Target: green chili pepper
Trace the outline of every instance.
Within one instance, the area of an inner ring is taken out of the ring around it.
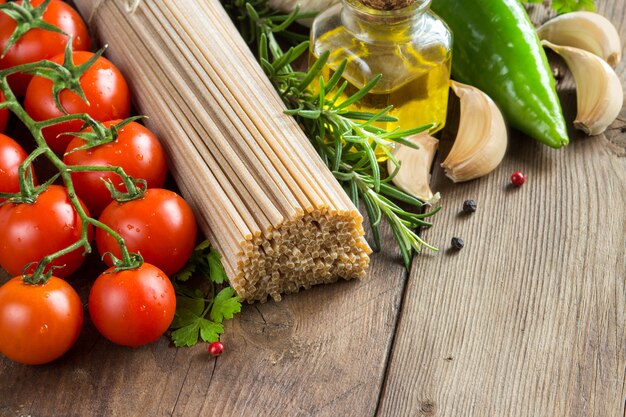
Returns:
[[[518,0],[432,0],[432,9],[446,21],[454,34],[454,42],[452,71],[454,79],[474,86],[486,93],[497,103],[509,124],[554,149],[566,145],[569,141],[565,123],[548,62],[544,51],[540,44],[534,28],[524,8]]]

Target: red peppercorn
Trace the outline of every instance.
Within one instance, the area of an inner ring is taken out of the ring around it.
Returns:
[[[526,178],[525,174],[519,171],[517,171],[512,174],[511,179],[511,183],[515,186],[520,186],[524,184],[526,180]]]
[[[222,342],[218,341],[216,342],[212,342],[208,347],[208,351],[211,355],[216,357],[221,355],[224,349],[224,346]]]

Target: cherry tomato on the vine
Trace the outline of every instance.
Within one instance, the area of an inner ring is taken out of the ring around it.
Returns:
[[[148,189],[162,187],[165,181],[167,169],[165,152],[156,136],[149,130],[137,122],[131,122],[121,128],[115,141],[85,150],[70,151],[85,144],[83,139],[76,137],[69,143],[64,159],[65,164],[72,165],[121,166],[129,176],[146,180]],[[126,188],[118,175],[112,172],[103,172],[79,172],[71,174],[77,194],[89,209],[92,215],[98,216],[102,211],[112,200],[110,192],[102,181],[106,179],[111,180],[118,190],[126,192]],[[121,120],[104,122],[105,128],[118,124]]]
[[[77,11],[61,0],[52,0],[43,15],[43,20],[59,28],[68,35],[65,35],[38,28],[29,30],[8,50],[4,58],[0,58],[0,70],[15,66],[47,59],[64,52],[69,34],[72,38],[72,47],[74,51],[89,51],[91,46],[89,35],[85,23]],[[0,51],[3,51],[16,27],[16,21],[0,10]],[[33,76],[18,73],[9,76],[9,84],[13,92],[19,97],[24,95],[29,82]],[[38,7],[44,0],[31,0],[32,7]]]
[[[9,116],[9,111],[6,109],[0,109],[0,133],[4,132],[6,128]],[[5,98],[1,91],[0,94],[0,102],[4,102]]]
[[[65,280],[52,276],[45,284],[35,285],[25,283],[20,275],[10,280],[0,287],[0,352],[12,360],[20,363],[32,365],[47,363],[61,356],[71,348],[78,338],[83,322],[83,309],[81,301],[75,290]]]
[[[84,102],[76,93],[66,89],[60,92],[60,103],[68,114],[88,113],[93,119],[102,122],[126,118],[130,112],[130,95],[127,83],[119,70],[110,61],[100,56],[93,65],[80,77],[80,84],[89,103]],[[47,120],[65,115],[55,103],[52,91],[53,82],[45,77],[35,76],[29,84],[24,101],[24,108],[33,119],[37,121]],[[53,125],[42,129],[43,135],[50,148],[58,154],[64,153],[73,136],[60,134],[79,131],[83,125],[82,121],[78,120]],[[94,54],[90,52],[73,52],[74,65],[82,64],[91,58]],[[49,59],[62,65],[65,56],[61,54]]]
[[[173,319],[176,308],[176,300],[175,291],[167,275],[156,267],[145,262],[140,268],[114,272],[114,268],[110,268],[99,276],[94,283],[89,296],[89,313],[93,323],[100,333],[114,343],[126,346],[136,347],[156,341],[169,327]]]
[[[58,185],[51,185],[46,191],[42,192],[32,204],[26,203],[7,203],[0,207],[0,263],[1,267],[14,276],[20,275],[27,264],[40,261],[44,256],[50,255],[80,240],[83,227],[80,218],[71,203],[66,188]],[[54,260],[50,265],[64,267],[54,270],[54,275],[65,278],[75,271],[84,262],[83,249],[79,248]],[[36,269],[34,265],[28,268],[28,273],[32,273]],[[93,235],[91,225],[89,231],[89,238]]]
[[[19,185],[19,178],[18,169],[22,162],[26,159],[27,155],[23,148],[15,141],[11,138],[5,135],[0,133],[0,192],[5,193],[16,193],[20,190]],[[0,199],[0,203],[4,201],[1,197]]]
[[[170,276],[183,267],[189,258],[195,246],[196,240],[197,227],[194,215],[190,207],[182,198],[172,191],[156,188],[147,190],[143,198],[121,203],[115,201],[108,205],[102,213],[99,220],[115,230],[125,241],[129,251],[141,254],[145,261],[154,265]],[[96,242],[100,255],[111,251],[117,258],[121,257],[121,251],[116,241],[107,233],[99,228],[96,232]],[[104,257],[108,265],[112,264],[109,257]]]

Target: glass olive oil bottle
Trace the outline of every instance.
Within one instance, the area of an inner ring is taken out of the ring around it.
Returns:
[[[347,66],[343,76],[349,85],[338,102],[360,89],[378,74],[382,74],[382,79],[368,95],[352,106],[351,110],[376,113],[391,104],[394,108],[389,114],[398,118],[398,122],[377,123],[381,127],[391,130],[395,128],[408,129],[424,124],[435,123],[431,134],[443,128],[446,118],[452,50],[452,35],[445,23],[429,10],[430,0],[342,0],[342,2],[319,15],[312,25],[309,67],[324,51],[330,51],[330,56],[322,74],[327,80],[339,65],[346,59]]]

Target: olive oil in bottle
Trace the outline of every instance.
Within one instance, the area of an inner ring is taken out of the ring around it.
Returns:
[[[381,122],[376,125],[390,130],[395,128],[408,129],[421,125],[433,123],[431,134],[443,128],[446,118],[450,73],[452,42],[451,34],[445,23],[428,9],[431,0],[344,0],[339,4],[319,15],[314,22],[311,33],[310,67],[324,51],[329,51],[330,55],[322,74],[327,80],[345,59],[347,65],[342,77],[349,83],[338,102],[348,97],[365,85],[378,74],[382,74],[381,80],[366,96],[351,106],[350,110],[376,113],[388,106],[394,105],[389,115],[397,117],[398,122]]]

